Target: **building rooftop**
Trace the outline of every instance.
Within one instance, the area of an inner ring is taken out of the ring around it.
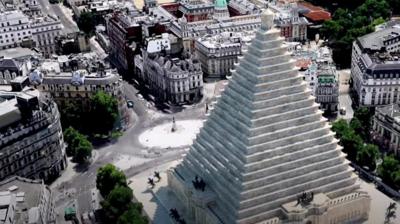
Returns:
[[[28,48],[16,47],[17,48],[13,48],[5,49],[0,51],[0,58],[12,58],[16,59],[28,57],[33,56],[38,56],[41,54],[37,52]]]
[[[388,116],[394,119],[400,119],[400,105],[398,104],[390,104],[392,105],[380,106],[375,109],[378,111],[378,112]]]
[[[255,36],[255,32],[251,31],[244,31],[240,32],[224,32],[217,35],[206,35],[202,37],[197,39],[197,43],[198,42],[207,48],[222,48],[235,47],[239,47],[246,43],[250,43],[251,41]]]
[[[321,7],[312,5],[313,4],[303,1],[302,1],[298,3],[298,5],[300,9],[299,11],[308,19],[315,22],[323,21],[332,19],[331,18],[331,13],[327,11]]]
[[[16,122],[20,120],[21,118],[21,113],[18,107],[17,106],[17,102],[16,98],[15,98],[8,100],[4,100],[4,98],[0,104],[0,129]]]
[[[47,200],[49,199],[42,198],[45,190],[50,191],[45,186],[41,180],[32,180],[20,177],[15,176],[1,182],[0,183],[0,204],[10,203],[11,196],[13,193],[16,198],[16,204],[13,223],[18,224],[33,223],[37,223],[39,216],[39,212],[38,207],[42,200]]]
[[[28,18],[22,11],[18,10],[11,10],[13,11],[8,11],[0,12],[0,22],[14,21],[18,21],[19,20],[27,22]]]
[[[384,47],[384,41],[388,39],[388,38],[392,38],[396,36],[400,36],[400,27],[396,26],[392,27],[374,32],[371,33],[358,38],[358,42],[360,43],[362,48],[367,49],[373,50],[377,51],[382,49]]]

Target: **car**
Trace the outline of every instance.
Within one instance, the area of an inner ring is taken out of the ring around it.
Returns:
[[[133,108],[134,106],[134,102],[130,100],[128,100],[127,103],[127,107],[129,108]]]
[[[346,108],[345,107],[341,107],[340,109],[340,113],[341,115],[345,115],[346,113]]]

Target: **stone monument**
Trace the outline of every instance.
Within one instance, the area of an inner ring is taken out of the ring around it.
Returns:
[[[235,67],[228,85],[210,112],[207,120],[181,164],[168,172],[168,185],[184,206],[183,211],[178,211],[197,224],[236,223],[244,224],[309,223],[338,223],[363,221],[368,217],[370,198],[366,193],[360,192],[356,176],[332,131],[310,91],[295,67],[295,63],[287,51],[279,30],[273,27],[274,14],[268,9],[262,13],[262,25],[256,36]]]

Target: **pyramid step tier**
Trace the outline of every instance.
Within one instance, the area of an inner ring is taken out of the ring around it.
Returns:
[[[298,151],[300,149],[310,148],[314,146],[323,145],[330,143],[336,143],[339,141],[336,139],[334,139],[334,136],[331,132],[326,135],[320,136],[316,138],[311,139],[307,139],[299,142],[295,142],[295,143],[269,149],[263,149],[265,150],[260,149],[259,151],[253,151],[253,153],[246,156],[247,165],[245,165],[246,169],[250,172],[256,169],[253,165],[253,163],[257,163],[258,161],[263,160],[282,155]]]

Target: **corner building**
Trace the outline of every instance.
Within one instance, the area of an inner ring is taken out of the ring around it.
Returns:
[[[40,99],[38,91],[25,90],[21,92],[16,92],[0,91],[0,180],[16,175],[27,178],[48,180],[58,176],[65,168],[67,164],[65,149],[60,121],[60,116],[56,105],[53,101]]]
[[[345,157],[327,121],[322,115],[314,98],[294,66],[295,62],[291,60],[278,29],[273,28],[273,13],[269,10],[263,11],[261,29],[256,32],[256,36],[252,43],[240,58],[227,87],[209,114],[208,118],[182,163],[168,173],[168,184],[185,208],[182,212],[189,223],[204,224],[224,224],[321,223],[359,223],[368,218],[370,198],[365,192],[361,192],[357,183],[357,178]],[[205,181],[204,191],[195,186],[196,179]],[[302,196],[305,191],[308,195],[306,201]]]

